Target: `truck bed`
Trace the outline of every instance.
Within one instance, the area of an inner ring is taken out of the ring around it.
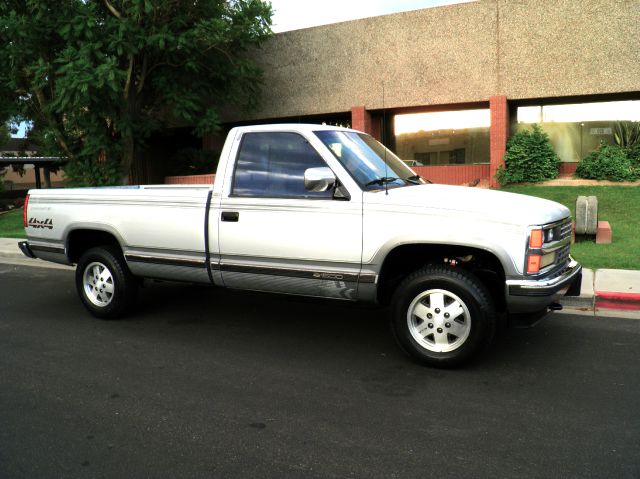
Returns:
[[[211,189],[211,185],[144,185],[146,186],[32,190],[29,199],[27,236],[31,246],[39,251],[38,256],[58,262],[68,262],[67,245],[71,231],[88,229],[105,231],[112,234],[124,248],[123,252],[135,274],[137,267],[129,260],[136,257],[149,262],[155,257],[168,257],[196,259],[204,261],[205,239],[203,227],[207,197]],[[162,271],[154,276],[163,277]]]

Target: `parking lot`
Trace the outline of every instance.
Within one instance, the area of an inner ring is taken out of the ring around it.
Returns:
[[[417,366],[399,351],[389,332],[384,311],[341,304],[236,293],[186,285],[152,283],[142,291],[137,314],[123,321],[101,321],[89,317],[77,298],[71,271],[0,264],[0,477],[401,477],[576,477],[639,477],[640,469],[640,320],[564,315],[551,317],[533,329],[504,331],[487,354],[465,369],[446,371]]]

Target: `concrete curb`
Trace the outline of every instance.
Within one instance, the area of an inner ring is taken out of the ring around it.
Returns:
[[[581,293],[580,296],[564,296],[560,301],[563,306],[581,309],[586,309],[593,310],[595,303],[594,287],[595,281],[595,274],[593,270],[583,268],[582,275]]]
[[[611,309],[625,311],[636,311],[640,310],[640,272],[636,271],[622,270],[600,269],[597,273],[594,283],[595,309]]]
[[[25,239],[13,238],[0,238],[0,257],[4,257],[11,258],[9,257],[21,258],[25,258],[18,246],[18,242],[26,240]]]

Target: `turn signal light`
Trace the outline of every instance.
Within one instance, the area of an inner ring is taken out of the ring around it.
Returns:
[[[540,269],[541,263],[541,255],[535,254],[528,256],[527,267],[527,273],[531,274],[538,273]]]
[[[27,227],[28,219],[27,221],[28,213],[27,211],[28,209],[29,195],[26,195],[24,204],[23,209],[23,227],[25,228]]]
[[[543,230],[537,229],[539,230],[532,230],[530,234],[530,240],[529,244],[530,248],[534,249],[538,249],[542,248],[543,244]]]

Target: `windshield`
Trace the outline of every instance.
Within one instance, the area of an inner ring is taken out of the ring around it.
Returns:
[[[356,132],[328,130],[315,132],[316,136],[325,144],[363,190],[378,190],[386,188],[393,188],[426,183],[421,178],[393,153],[372,137],[368,135]]]

